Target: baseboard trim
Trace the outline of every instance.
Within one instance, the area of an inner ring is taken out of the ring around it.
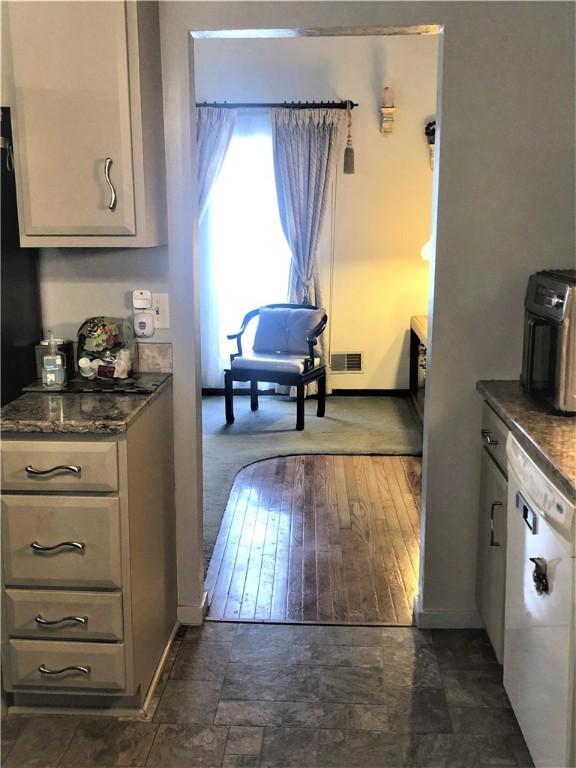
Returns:
[[[332,388],[332,395],[337,396],[375,397],[409,397],[409,389],[338,389]]]
[[[203,397],[208,397],[215,396],[222,397],[226,394],[224,388],[202,388],[201,392]],[[233,388],[233,396],[250,396],[250,390],[249,386],[244,388]],[[279,395],[274,388],[264,390],[258,389],[258,396],[276,396],[283,397],[283,395]]]
[[[332,389],[331,396],[338,396],[375,397],[407,397],[411,394],[408,389]],[[214,396],[223,397],[225,393],[223,388],[202,388],[202,396],[209,397]],[[277,393],[272,389],[262,390],[258,389],[258,396],[287,397]],[[233,390],[234,396],[250,396],[250,388],[237,388]]]
[[[429,610],[423,609],[422,604],[417,596],[414,602],[414,615],[416,624],[419,629],[481,629],[485,627],[484,623],[478,611],[460,611],[438,610]]]
[[[200,604],[193,606],[178,606],[177,611],[177,617],[180,624],[185,625],[197,626],[202,624],[208,609],[208,597],[207,592],[204,592]]]

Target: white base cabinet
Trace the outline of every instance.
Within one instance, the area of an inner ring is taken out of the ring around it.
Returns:
[[[4,435],[1,449],[8,459],[2,466],[3,683],[15,706],[51,706],[57,694],[59,706],[66,706],[66,696],[77,705],[79,695],[87,707],[142,706],[176,624],[176,571],[171,387],[167,385],[123,433],[110,435],[59,435],[50,434]],[[103,482],[107,475],[112,490],[92,491],[95,478]],[[30,466],[43,470],[58,466],[59,470],[33,475],[29,471]],[[66,492],[66,479],[74,475],[76,486]]]
[[[12,116],[21,246],[110,246],[114,247],[151,246],[166,242],[161,70],[157,3],[114,0],[99,2],[7,2],[7,14],[9,47],[8,56],[13,88]]]
[[[478,548],[477,583],[477,598],[478,608],[486,627],[487,632],[499,663],[503,662],[506,564],[507,501],[507,487],[505,453],[507,427],[485,403],[484,407],[482,437],[484,446],[482,450]]]

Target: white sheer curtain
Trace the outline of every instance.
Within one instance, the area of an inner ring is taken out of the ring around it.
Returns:
[[[278,203],[283,230],[292,252],[290,276],[290,300],[298,303],[307,302],[321,306],[322,300],[316,255],[319,237],[343,139],[346,117],[344,110],[330,109],[299,109],[277,108],[272,111],[274,163]]]
[[[200,220],[204,216],[213,184],[219,173],[231,139],[237,117],[237,110],[233,109],[213,107],[198,107],[196,111],[197,123],[196,122],[198,169],[197,167],[198,189],[198,209]]]
[[[223,369],[229,366],[229,353],[235,350],[235,344],[226,340],[226,334],[237,331],[245,313],[264,304],[287,301],[291,253],[282,230],[276,198],[270,113],[249,110],[239,113],[227,153],[211,193],[209,203],[200,226],[201,270],[202,387],[207,388],[223,387]],[[245,348],[251,347],[248,339]]]
[[[275,181],[282,226],[292,254],[289,284],[289,301],[301,303],[306,302],[322,307],[323,303],[316,253],[320,234],[336,170],[337,160],[340,156],[345,133],[346,115],[345,110],[329,109],[296,109],[276,108],[272,112]],[[327,365],[326,339],[322,335],[319,340],[319,351],[322,361]],[[317,390],[314,383],[308,389],[309,395]],[[331,391],[329,376],[327,382],[327,392]]]

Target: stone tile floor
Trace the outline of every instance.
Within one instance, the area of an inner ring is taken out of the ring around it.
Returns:
[[[120,766],[170,768],[214,767],[305,768],[383,768],[394,766],[453,768],[486,768],[490,766],[529,766],[533,765],[502,685],[501,671],[484,632],[464,630],[423,632],[410,628],[304,626],[210,623],[181,632],[165,671],[149,722],[122,720],[107,717],[55,716],[50,717],[10,716],[2,724],[2,764],[8,768],[90,768],[94,766]]]

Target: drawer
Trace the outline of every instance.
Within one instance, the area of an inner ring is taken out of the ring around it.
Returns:
[[[4,577],[6,586],[90,588],[117,588],[121,586],[120,512],[118,499],[109,497],[15,496],[5,495],[2,499],[2,544]]]
[[[40,591],[7,589],[5,593],[7,635],[13,638],[56,639],[118,641],[123,639],[122,595],[115,593],[74,592],[42,590]]]
[[[5,440],[2,445],[2,487],[4,491],[36,491],[111,492],[118,490],[117,442],[20,441],[11,441]]]
[[[482,422],[482,442],[486,449],[507,477],[506,442],[509,430],[504,422],[492,409],[485,401],[483,405]]]
[[[9,640],[7,649],[8,663],[4,670],[7,674],[9,691],[24,688],[81,689],[123,690],[126,686],[125,653],[124,644],[108,644],[31,640]],[[43,673],[39,670],[42,666],[55,674]],[[68,667],[83,667],[85,671],[74,669],[63,671]]]

